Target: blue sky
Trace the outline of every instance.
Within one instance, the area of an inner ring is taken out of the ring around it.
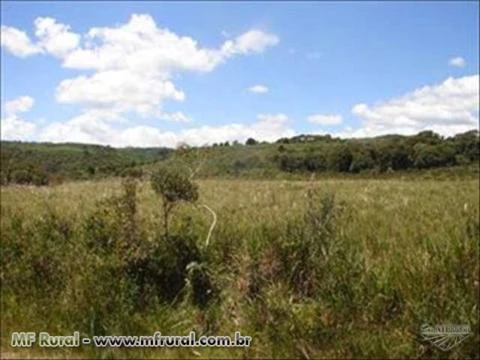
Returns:
[[[447,136],[478,127],[479,2],[194,2],[24,2],[2,1],[1,70],[2,138],[53,142],[72,141],[108,144],[116,146],[173,146],[184,141],[193,145],[238,139],[243,142],[249,135],[272,142],[278,137],[304,133],[329,133],[344,137],[374,136],[386,133],[414,133],[429,128]],[[91,28],[103,28],[94,36],[87,36]]]

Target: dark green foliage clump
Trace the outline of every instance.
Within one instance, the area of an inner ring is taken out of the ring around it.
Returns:
[[[161,195],[165,202],[170,202],[187,201],[192,202],[198,200],[198,186],[190,181],[190,180],[186,173],[175,167],[162,167],[153,174],[151,180],[152,187],[157,194]]]
[[[177,203],[181,201],[194,202],[198,199],[198,185],[192,182],[185,171],[183,171],[176,167],[170,166],[171,167],[163,166],[153,173],[150,182],[154,191],[161,196],[162,200],[164,220],[165,236],[168,237],[169,233],[169,218],[172,210]]]
[[[138,287],[138,294],[137,301],[142,307],[149,303],[153,299],[157,298],[163,301],[172,302],[176,300],[184,287],[187,276],[187,266],[193,262],[200,261],[200,252],[196,244],[195,239],[184,234],[177,234],[160,238],[157,243],[149,247],[148,252],[128,263],[126,267],[126,272],[129,277],[133,279]]]
[[[254,145],[258,143],[255,139],[251,138],[248,138],[246,141],[246,145]]]
[[[49,180],[47,174],[41,170],[35,169],[32,166],[27,168],[13,171],[10,175],[10,179],[13,183],[27,185],[35,185],[37,186],[48,185]]]

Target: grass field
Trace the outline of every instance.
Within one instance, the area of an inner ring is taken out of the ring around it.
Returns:
[[[199,180],[199,199],[195,204],[183,203],[176,207],[172,216],[169,237],[164,235],[161,201],[146,181],[137,183],[136,192],[118,180],[70,183],[49,187],[7,186],[1,188],[2,288],[2,356],[22,357],[181,358],[397,358],[401,357],[454,358],[479,358],[479,180],[323,179],[317,181],[271,181]],[[231,335],[236,331],[254,338],[250,348],[119,349],[85,346],[72,350],[38,348],[16,349],[9,346],[11,331],[45,331],[63,336],[78,331],[85,335],[151,335],[157,330],[166,335],[184,335],[193,330],[199,334]],[[474,334],[445,353],[420,338],[419,329],[424,324],[468,324]],[[212,221],[212,215],[203,205],[210,207],[218,217],[207,246],[206,241]]]

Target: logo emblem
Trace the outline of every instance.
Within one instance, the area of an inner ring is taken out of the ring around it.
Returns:
[[[469,325],[440,325],[432,326],[425,324],[420,327],[420,332],[424,340],[428,341],[438,348],[443,351],[447,351],[458,345],[471,335],[471,330]]]

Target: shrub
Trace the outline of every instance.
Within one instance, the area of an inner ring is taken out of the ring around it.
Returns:
[[[207,265],[204,263],[200,263],[193,261],[188,264],[186,268],[188,276],[187,279],[187,283],[191,302],[199,307],[204,308],[213,297],[215,294],[215,290],[211,280]]]
[[[151,185],[154,191],[161,196],[163,204],[164,220],[165,235],[168,236],[169,232],[168,226],[170,213],[174,206],[180,201],[195,202],[198,198],[198,185],[192,182],[186,173],[175,167],[162,167],[152,174],[151,181]]]
[[[254,145],[258,143],[255,139],[251,138],[249,138],[248,140],[247,138],[246,145]]]
[[[327,165],[325,157],[321,154],[316,154],[312,153],[307,155],[304,161],[304,165],[307,170],[312,172],[325,171],[327,167]]]
[[[122,184],[124,193],[120,196],[116,196],[98,203],[96,209],[93,214],[86,219],[84,227],[84,234],[87,245],[98,251],[109,253],[123,249],[123,251],[130,251],[138,246],[139,232],[136,217],[136,194],[137,190],[135,180],[127,179]],[[119,255],[126,256],[125,254],[117,254]]]
[[[448,166],[454,164],[455,161],[454,150],[451,146],[442,144],[436,145],[432,145],[421,143],[417,143],[413,148],[413,163],[415,167],[420,168],[428,168],[440,166]]]
[[[341,172],[347,172],[349,171],[353,156],[349,148],[346,144],[342,144],[339,146],[337,146],[331,149],[329,154],[328,161],[328,168],[331,170]]]
[[[25,170],[17,170],[12,173],[12,179],[14,183],[21,184],[29,184],[32,182],[32,178],[31,173]]]
[[[19,184],[29,184],[38,186],[47,185],[48,183],[48,177],[46,173],[40,170],[36,169],[22,169],[12,172],[12,182]]]
[[[130,278],[134,280],[138,287],[137,304],[143,307],[151,299],[158,298],[164,301],[172,302],[176,299],[184,287],[186,279],[188,274],[187,267],[191,263],[200,261],[200,254],[193,237],[178,235],[170,235],[156,242],[151,248],[140,257],[136,258],[127,265],[126,272]]]
[[[302,156],[293,154],[286,154],[284,153],[278,157],[278,162],[279,168],[283,171],[292,172],[299,171],[303,170],[304,164],[304,160]]]

